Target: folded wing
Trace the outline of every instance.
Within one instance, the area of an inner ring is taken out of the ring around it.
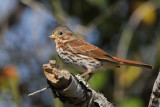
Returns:
[[[71,49],[74,53],[79,54],[80,54],[91,57],[95,58],[99,60],[104,60],[109,61],[115,63],[120,63],[118,60],[114,59],[111,55],[99,48],[80,39],[76,39],[78,40],[70,41],[66,44],[71,46],[70,47],[72,46],[72,49]]]

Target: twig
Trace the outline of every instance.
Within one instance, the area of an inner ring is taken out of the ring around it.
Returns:
[[[31,96],[43,91],[49,88],[49,86],[48,86],[44,88],[43,88],[32,93],[28,94],[28,96]]]

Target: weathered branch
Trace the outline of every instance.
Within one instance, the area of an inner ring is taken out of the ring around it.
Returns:
[[[159,72],[157,79],[156,79],[153,87],[152,92],[149,103],[148,107],[159,107],[160,105],[160,69]]]
[[[51,60],[48,64],[44,64],[43,66],[43,70],[46,77],[49,85],[52,90],[54,97],[59,98],[63,103],[67,102],[72,104],[76,106],[83,107],[115,107],[112,103],[108,102],[106,98],[101,94],[96,92],[92,89],[89,86],[79,75],[74,76],[68,71],[59,67],[58,63],[54,60]]]

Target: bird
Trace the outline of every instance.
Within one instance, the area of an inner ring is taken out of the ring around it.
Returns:
[[[136,61],[126,60],[115,57],[101,49],[79,38],[66,26],[59,26],[53,30],[52,35],[48,36],[53,39],[54,39],[55,44],[56,48],[55,48],[58,55],[62,62],[66,65],[73,69],[83,72],[80,76],[82,77],[88,74],[89,76],[87,80],[88,82],[92,77],[94,72],[111,68],[123,66],[121,65],[127,65],[140,67],[149,69],[153,69],[153,66]]]

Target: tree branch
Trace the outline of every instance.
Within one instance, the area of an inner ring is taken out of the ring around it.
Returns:
[[[46,77],[49,85],[52,90],[53,94],[55,98],[59,98],[63,103],[67,102],[72,104],[76,106],[83,107],[114,107],[116,106],[109,102],[108,102],[106,98],[101,94],[96,92],[92,89],[90,87],[79,75],[73,76],[70,72],[66,70],[61,68],[55,60],[51,60],[48,64],[44,64],[43,66],[43,70]]]
[[[160,105],[160,69],[159,72],[157,79],[156,79],[153,87],[152,92],[149,103],[148,107],[159,107]]]

